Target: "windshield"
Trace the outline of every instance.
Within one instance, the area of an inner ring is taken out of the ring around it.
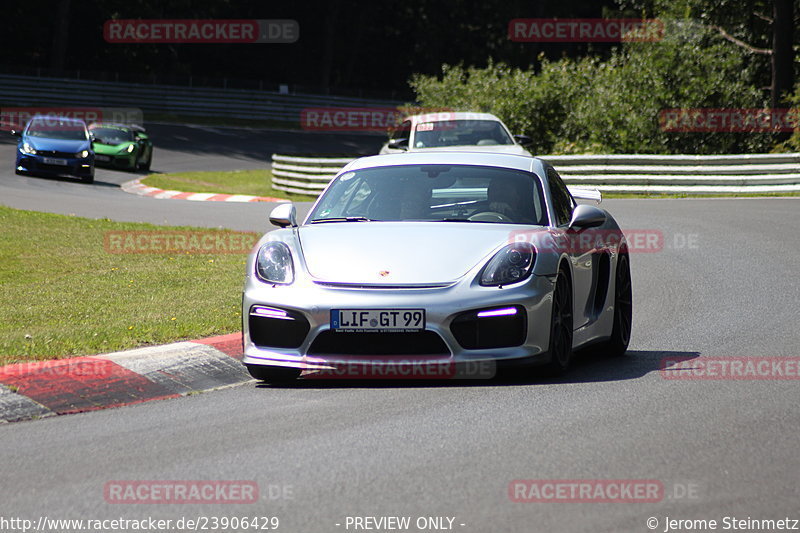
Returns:
[[[374,221],[426,221],[527,224],[546,225],[547,218],[539,179],[531,173],[499,168],[459,165],[405,165],[360,170],[346,173],[338,177],[327,190],[309,216],[308,221],[312,223]]]
[[[37,119],[32,121],[28,127],[27,132],[27,136],[63,140],[88,140],[88,135],[84,124],[80,122],[60,120],[55,118],[53,119]]]
[[[450,120],[446,121],[420,122],[415,126],[414,148],[423,148],[470,145],[476,146],[509,145],[515,144],[499,121],[492,120]]]
[[[130,142],[134,140],[134,135],[131,130],[111,127],[95,127],[90,129],[96,138],[103,144],[114,145],[120,144],[124,142]]]

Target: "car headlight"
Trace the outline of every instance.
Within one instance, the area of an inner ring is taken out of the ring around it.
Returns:
[[[83,150],[83,151],[76,153],[75,156],[76,158],[80,158],[84,159],[88,157],[89,155],[89,151],[87,150]]]
[[[130,144],[126,149],[126,150],[128,153],[132,153],[135,149],[135,145],[134,144]]]
[[[256,259],[256,273],[260,279],[266,282],[282,284],[291,284],[294,279],[294,271],[291,252],[288,246],[281,242],[274,241],[266,243],[260,247]]]
[[[536,250],[532,244],[524,242],[520,242],[508,245],[495,254],[482,271],[479,283],[484,286],[496,286],[520,282],[528,277],[532,271],[536,256]]]
[[[25,142],[22,146],[22,152],[26,154],[35,155],[36,155],[36,151],[29,143]]]

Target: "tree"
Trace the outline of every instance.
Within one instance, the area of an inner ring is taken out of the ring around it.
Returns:
[[[793,46],[795,21],[794,0],[617,0],[621,7],[639,11],[646,16],[695,19],[714,29],[727,40],[756,57],[769,57],[770,103],[772,108],[779,108],[793,89],[794,77],[794,51]],[[753,82],[762,86],[757,76]]]
[[[65,60],[69,37],[70,17],[70,0],[59,0],[56,19],[55,17],[55,30],[53,34],[51,60],[50,66],[55,74],[61,74],[65,67]]]
[[[784,98],[792,91],[794,79],[794,55],[793,44],[794,22],[793,4],[792,0],[773,0],[773,34],[771,56],[772,77],[771,90],[771,104],[774,109],[780,107]]]

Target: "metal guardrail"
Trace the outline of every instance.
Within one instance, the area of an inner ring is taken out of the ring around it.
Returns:
[[[607,192],[649,193],[654,192],[677,193],[736,193],[791,192],[800,191],[800,153],[785,154],[699,155],[611,155],[541,156],[554,166],[570,188],[591,187]],[[318,195],[343,166],[356,158],[309,158],[272,154],[272,184],[275,189],[301,194]]]
[[[136,107],[147,113],[166,113],[179,115],[280,121],[299,125],[301,110],[310,107],[397,107],[402,102],[335,96],[291,93],[287,94],[271,91],[159,85],[23,76],[0,74],[0,102],[10,106],[45,106]]]
[[[295,157],[277,154],[272,154],[272,186],[277,190],[294,193],[312,195],[318,195],[345,165],[356,158],[317,158]]]

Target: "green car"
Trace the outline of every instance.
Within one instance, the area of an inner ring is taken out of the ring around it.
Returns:
[[[92,145],[95,156],[95,165],[131,170],[150,170],[152,159],[153,145],[143,127],[108,123],[93,123],[88,128],[93,140]]]

